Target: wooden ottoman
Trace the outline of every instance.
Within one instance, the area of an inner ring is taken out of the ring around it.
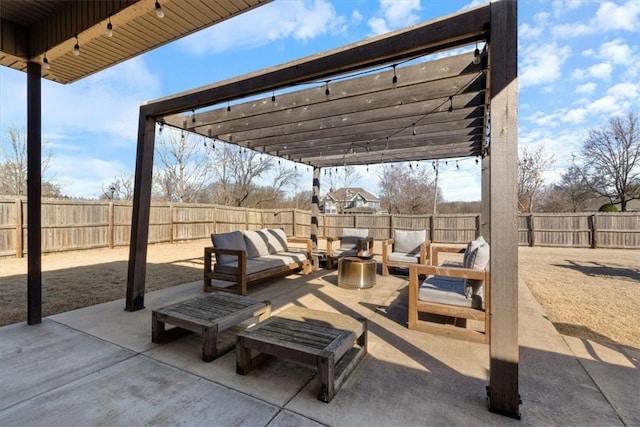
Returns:
[[[367,326],[366,319],[355,319],[346,315],[326,312],[297,307],[293,307],[285,310],[241,332],[236,335],[236,373],[246,375],[268,355],[290,360],[316,367],[319,387],[318,399],[325,402],[330,402],[355,367],[367,352]],[[252,350],[256,352],[252,357]]]
[[[270,316],[271,301],[260,301],[249,297],[221,292],[215,292],[205,296],[195,298],[158,309],[152,312],[152,342],[158,343],[190,331],[201,335],[204,341],[202,351],[202,360],[210,362],[233,348],[235,341],[218,346],[219,333],[254,317],[263,320]],[[165,323],[176,325],[174,329],[165,332]]]

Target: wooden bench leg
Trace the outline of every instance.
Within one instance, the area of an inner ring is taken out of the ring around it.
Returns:
[[[152,343],[158,343],[162,342],[166,339],[165,330],[165,322],[159,320],[158,313],[152,311]]]
[[[203,327],[202,336],[203,334],[203,339],[202,360],[206,362],[210,362],[218,357],[219,353],[217,345],[218,335],[218,331],[217,327]]]
[[[336,393],[335,386],[335,362],[334,355],[331,354],[327,356],[318,356],[317,363],[317,370],[319,389],[318,399],[324,402],[328,403],[332,400]]]

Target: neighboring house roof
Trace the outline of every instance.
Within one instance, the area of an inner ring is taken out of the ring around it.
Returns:
[[[601,206],[605,204],[610,203],[609,199],[605,197],[598,197],[593,199],[586,203],[585,211],[597,211]],[[640,200],[635,199],[627,201],[627,211],[640,211]],[[614,203],[619,210],[620,208],[620,203],[619,199],[614,201]]]
[[[326,198],[329,198],[335,201],[347,201],[354,200],[359,194],[366,201],[378,202],[381,200],[371,193],[361,188],[357,187],[348,187],[344,188],[341,188],[331,192],[327,193]]]

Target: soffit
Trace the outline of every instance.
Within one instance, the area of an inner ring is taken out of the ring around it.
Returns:
[[[1,20],[0,65],[26,72],[26,65],[29,60],[42,63],[45,52],[50,66],[48,70],[42,67],[42,77],[60,83],[70,83],[123,61],[266,3],[272,0],[159,0],[165,15],[163,19],[158,18],[155,11],[155,0],[64,1],[2,0],[0,4],[0,14]],[[72,53],[76,34],[82,54],[75,57]],[[106,25],[110,19],[114,33],[112,37],[105,36]]]

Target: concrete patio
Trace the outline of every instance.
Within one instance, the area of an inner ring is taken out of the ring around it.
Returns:
[[[200,359],[202,342],[194,334],[158,345],[151,342],[151,310],[202,294],[201,281],[146,294],[145,310],[127,313],[121,300],[56,315],[33,327],[22,323],[0,327],[0,426],[103,425],[338,426],[491,425],[640,426],[639,389],[640,350],[616,346],[608,346],[559,335],[525,285],[520,282],[519,307],[521,421],[488,412],[484,388],[488,384],[489,346],[406,329],[406,276],[377,277],[378,284],[370,289],[357,291],[338,288],[336,272],[321,270],[309,276],[293,276],[252,288],[251,297],[272,300],[274,313],[290,304],[369,318],[369,352],[329,405],[318,401],[314,369],[272,357],[245,377],[235,374],[235,351],[207,364]]]

